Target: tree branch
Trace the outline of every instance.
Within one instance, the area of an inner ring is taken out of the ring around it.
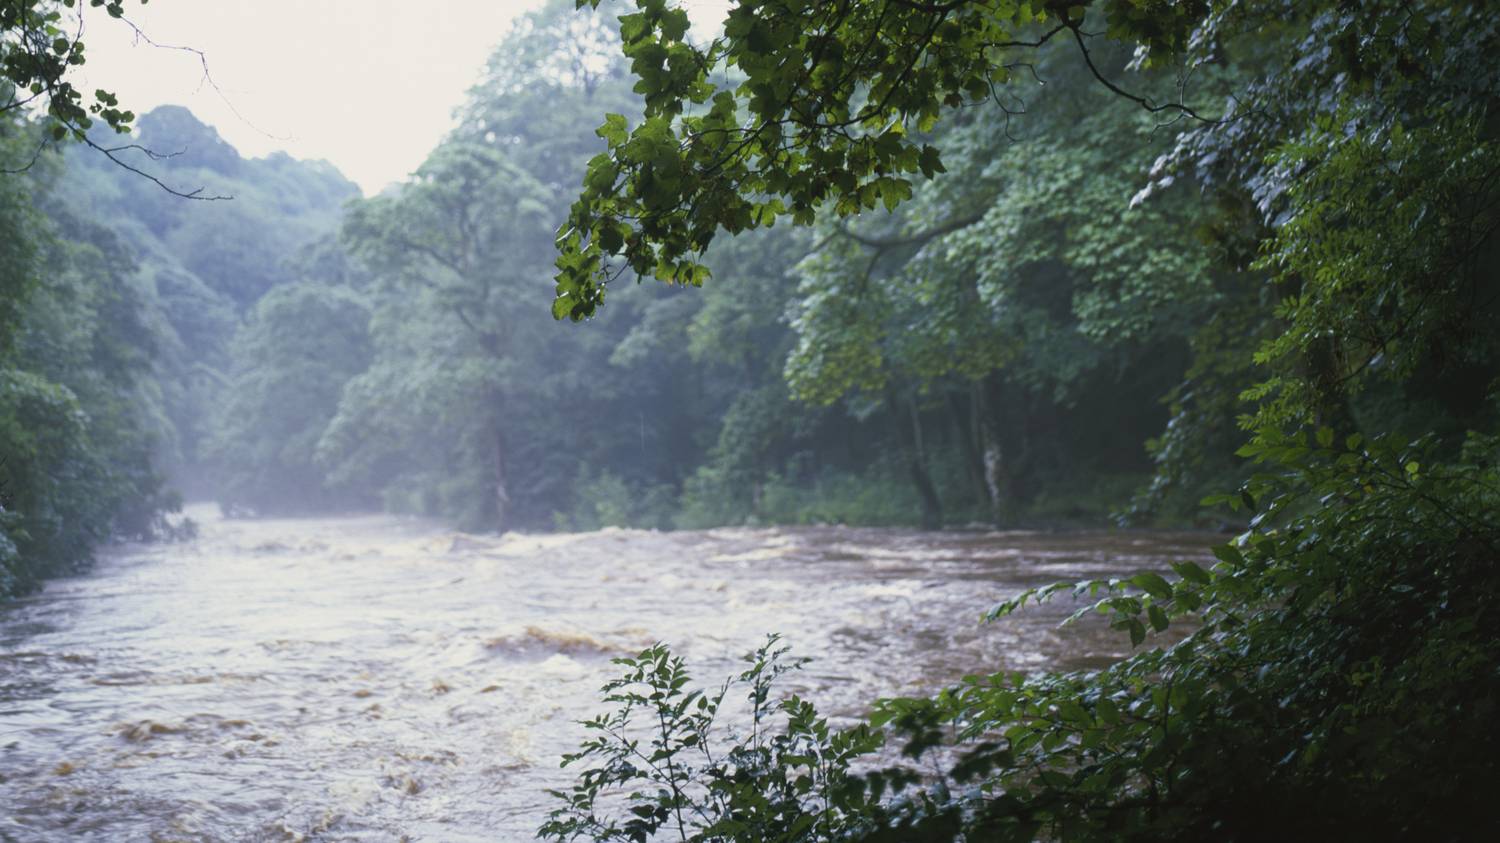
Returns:
[[[126,170],[149,180],[168,193],[183,198],[204,201],[216,201],[229,200],[234,197],[221,195],[203,195],[205,188],[201,187],[185,192],[173,188],[156,176],[127,163],[116,155],[116,151],[139,147],[135,145],[113,148],[104,147],[87,136],[86,132],[75,129],[75,134],[87,146],[99,152],[115,164]],[[156,154],[147,153],[152,155],[153,159],[159,160]]]
[[[843,235],[862,245],[883,250],[903,246],[920,244],[967,227],[980,221],[985,215],[984,210],[950,220],[934,227],[915,234],[889,238],[873,237],[856,233],[844,225],[840,225],[840,230]]]
[[[1223,118],[1212,118],[1204,117],[1190,107],[1178,102],[1168,103],[1158,105],[1148,98],[1132,94],[1124,90],[1104,76],[1095,64],[1089,51],[1080,28],[1081,22],[1066,21],[1063,25],[1072,32],[1087,67],[1096,80],[1113,93],[1135,103],[1148,112],[1157,113],[1165,111],[1172,111],[1210,125],[1220,125],[1228,121]]]

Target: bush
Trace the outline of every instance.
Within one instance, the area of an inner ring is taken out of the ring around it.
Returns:
[[[811,704],[795,696],[772,702],[772,685],[778,677],[801,666],[772,635],[766,645],[745,657],[749,668],[714,691],[688,688],[691,678],[682,661],[660,643],[631,658],[616,659],[624,674],[604,686],[604,699],[614,709],[584,724],[593,735],[577,753],[566,756],[563,765],[588,764],[571,790],[551,792],[564,803],[539,830],[539,837],[561,840],[646,841],[661,833],[696,842],[842,839],[850,828],[867,826],[879,813],[878,803],[868,798],[863,783],[850,774],[851,761],[880,747],[881,736],[862,725],[843,731],[832,729]],[[723,723],[726,699],[732,687],[747,689],[747,730],[737,733]]]
[[[574,505],[570,513],[556,515],[555,520],[559,529],[594,530],[609,527],[665,528],[671,526],[674,497],[672,487],[664,485],[646,486],[634,484],[607,470],[592,474],[585,465],[580,470],[573,487]]]
[[[1075,840],[1244,840],[1280,837],[1482,839],[1497,822],[1486,808],[1496,776],[1494,719],[1500,699],[1500,642],[1486,630],[1500,605],[1493,565],[1500,552],[1500,497],[1493,439],[1472,438],[1466,461],[1451,465],[1428,464],[1434,443],[1335,438],[1326,428],[1313,437],[1264,433],[1240,454],[1277,470],[1256,475],[1230,503],[1254,511],[1251,531],[1217,550],[1214,570],[1178,562],[1175,583],[1155,574],[1037,589],[996,608],[994,618],[1062,592],[1099,597],[1077,614],[1101,611],[1136,644],[1182,620],[1196,628],[1177,645],[1143,651],[1103,671],[1032,677],[1001,675],[972,679],[934,699],[885,701],[873,719],[901,727],[914,753],[932,748],[948,726],[970,742],[948,774],[973,795],[948,807],[975,840],[1030,840],[1039,835]]]
[[[616,711],[588,723],[599,736],[571,759],[606,762],[585,773],[544,831],[561,839],[644,840],[659,829],[686,827],[690,840],[1029,840],[1495,839],[1500,822],[1489,806],[1500,750],[1500,638],[1492,632],[1500,607],[1500,498],[1500,439],[1471,435],[1459,461],[1439,463],[1434,440],[1338,438],[1325,428],[1309,436],[1263,432],[1239,453],[1262,468],[1237,494],[1213,500],[1253,513],[1250,531],[1216,550],[1217,564],[1173,563],[1172,579],[1154,573],[1029,590],[995,608],[991,621],[1060,594],[1092,598],[1073,617],[1100,612],[1137,647],[1177,624],[1190,630],[1174,644],[1148,647],[1104,670],[1056,674],[974,676],[930,699],[880,700],[868,727],[830,735],[800,699],[782,704],[788,720],[780,732],[766,733],[756,708],[754,741],[711,754],[706,739],[723,694],[700,704],[679,662],[659,647],[624,662],[630,673],[606,688]],[[854,776],[850,764],[881,746],[881,728],[902,740],[908,757],[930,757],[942,774],[917,786],[904,768]],[[598,820],[597,799],[612,786],[645,786],[626,799],[633,821]],[[836,763],[804,781],[794,773],[791,796],[759,802],[752,794],[783,794],[787,772],[828,756]],[[742,676],[760,700],[779,671],[761,667]],[[641,713],[661,727],[644,752],[631,734]],[[769,816],[747,832],[728,822]],[[689,752],[702,752],[701,764],[678,764]],[[905,787],[911,791],[901,802],[881,799]]]
[[[744,522],[746,513],[751,511],[750,496],[747,489],[728,481],[730,472],[718,465],[711,463],[697,468],[693,474],[685,479],[673,525],[679,529],[703,529]]]

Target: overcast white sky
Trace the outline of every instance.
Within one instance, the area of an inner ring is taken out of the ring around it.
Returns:
[[[94,10],[86,32],[87,62],[76,78],[85,91],[101,86],[118,94],[123,105],[139,113],[165,103],[184,104],[244,154],[257,158],[279,148],[299,158],[326,158],[370,195],[415,170],[452,124],[452,117],[489,54],[518,14],[541,5],[539,0],[154,0],[147,5],[127,4],[130,19],[158,44],[188,45],[205,52],[218,92],[204,83],[197,55],[135,43],[129,29]],[[724,0],[696,0],[685,4],[698,20],[707,8],[710,21],[723,12]]]

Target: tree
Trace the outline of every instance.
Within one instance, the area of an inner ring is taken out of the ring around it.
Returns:
[[[0,0],[0,120],[25,120],[30,113],[40,113],[42,128],[27,153],[15,153],[0,165],[0,173],[18,173],[31,168],[48,148],[66,141],[80,143],[118,167],[178,198],[213,200],[229,197],[206,193],[203,187],[179,191],[146,169],[170,156],[138,142],[117,142],[118,136],[130,133],[136,114],[122,107],[117,97],[105,89],[96,89],[90,98],[67,77],[70,71],[85,63],[85,45],[82,39],[92,9],[100,9],[148,43],[158,46],[125,17],[127,0],[23,0]],[[205,74],[207,78],[207,59],[199,52]]]
[[[286,283],[337,284],[351,280],[333,248],[344,202],[357,195],[359,189],[324,162],[301,162],[279,154],[260,159],[244,159],[209,127],[179,106],[162,106],[139,118],[141,143],[180,152],[157,167],[169,179],[210,184],[237,197],[232,203],[187,203],[77,144],[67,148],[54,193],[74,214],[109,225],[126,244],[147,288],[147,319],[157,325],[155,361],[169,424],[157,455],[160,467],[179,487],[205,498],[216,494],[215,473],[204,469],[202,446],[207,443],[231,368],[230,341],[265,293]],[[304,261],[304,251],[322,242],[329,255]],[[145,154],[136,150],[124,153],[132,161]]]
[[[6,305],[0,308],[0,593],[7,596],[34,587],[42,577],[82,566],[96,546],[112,534],[146,537],[160,530],[162,513],[175,508],[176,501],[163,491],[151,457],[161,431],[161,398],[152,375],[152,356],[159,337],[148,317],[149,295],[139,286],[130,257],[113,233],[74,214],[46,194],[56,161],[45,159],[25,175],[8,177],[0,187],[0,230],[6,235],[0,258]],[[35,127],[25,126],[26,134],[0,127],[0,152],[31,142]]]
[[[1189,35],[1211,8],[1202,1],[1159,9],[1121,0],[1093,4],[986,2],[912,3],[899,0],[815,4],[800,0],[737,3],[726,17],[723,36],[699,47],[687,40],[687,13],[653,0],[620,20],[623,43],[645,100],[645,118],[632,128],[624,115],[612,115],[599,130],[610,150],[592,159],[582,193],[560,233],[555,315],[584,319],[602,302],[605,285],[626,268],[667,281],[698,284],[706,278],[706,267],[691,256],[706,249],[720,229],[733,233],[786,219],[808,224],[825,204],[843,218],[882,205],[890,209],[911,195],[913,174],[929,177],[943,169],[940,152],[923,139],[945,110],[997,96],[996,87],[1024,74],[1031,51],[1056,38],[1073,39],[1089,69],[1095,69],[1083,23],[1087,7],[1104,17],[1112,37],[1138,42],[1144,67],[1161,64],[1188,46]],[[1141,100],[1151,110],[1196,115],[1188,106]],[[732,70],[738,78],[731,88],[714,82]]]
[[[803,398],[824,402],[861,392],[907,404],[933,394],[968,404],[975,429],[958,440],[975,442],[966,455],[996,522],[1013,519],[1018,503],[1045,482],[1045,474],[1090,471],[1089,460],[1129,465],[1142,439],[1159,428],[1155,400],[1181,373],[1182,347],[1200,319],[1220,306],[1224,297],[1192,232],[1196,198],[1181,190],[1138,209],[1125,202],[1153,158],[1172,148],[1172,131],[1154,131],[1155,119],[1081,77],[1062,49],[1047,49],[1038,57],[1037,74],[1051,85],[1022,91],[1008,109],[988,102],[968,109],[931,138],[949,152],[949,171],[918,187],[912,199],[894,211],[819,224],[827,244],[800,267],[801,285],[792,312],[798,343],[786,365],[789,383]],[[1112,408],[1111,418],[1057,450],[1048,431],[1031,431],[1039,417],[1061,418],[1081,404]],[[919,487],[930,487],[923,470],[914,447],[911,470]],[[905,438],[920,445],[921,425],[912,424]],[[1057,143],[1064,133],[1076,133],[1076,143]],[[1025,105],[1024,119],[1010,112]]]
[[[1180,467],[1182,445],[1216,438],[1179,432],[1239,410],[1254,474],[1236,490],[1205,502],[1251,518],[1243,533],[1215,550],[1217,564],[1034,589],[996,606],[990,621],[1059,595],[1083,601],[1074,619],[1099,614],[1141,650],[1105,669],[1067,674],[970,676],[931,699],[882,701],[873,720],[904,736],[912,758],[940,749],[944,785],[922,791],[872,834],[853,824],[838,830],[851,839],[1120,840],[1262,839],[1277,835],[1489,839],[1498,831],[1488,792],[1500,743],[1488,722],[1500,699],[1500,648],[1488,627],[1500,599],[1496,395],[1500,364],[1492,329],[1500,288],[1496,98],[1500,34],[1484,4],[1257,0],[1178,3],[1015,4],[1006,2],[736,3],[722,37],[702,47],[687,42],[685,16],[642,0],[623,37],[648,104],[640,125],[610,116],[600,130],[611,152],[596,159],[561,236],[556,316],[590,317],[621,267],[686,284],[704,280],[696,255],[720,232],[897,206],[915,192],[908,178],[944,164],[929,140],[944,112],[988,97],[1053,38],[1072,43],[1087,80],[1177,128],[1172,149],[1138,177],[1135,199],[1148,208],[1185,181],[1209,199],[1199,216],[1202,252],[1182,264],[1211,260],[1231,283],[1191,332],[1192,376],[1170,398],[1175,417],[1157,456]],[[838,385],[876,380],[903,340],[882,323],[903,308],[899,274],[862,300],[847,279],[860,251],[841,245],[812,304],[855,335],[827,379]],[[1074,244],[1119,242],[1124,260],[1176,260],[1133,238],[1164,221],[1136,216],[1125,230],[1075,236],[1101,216],[1085,212],[1051,242],[1024,236],[1056,210],[1024,203],[999,220],[1024,248],[1109,282],[1113,269]],[[1195,272],[1101,284],[1098,297],[1073,295],[1072,316],[1123,335],[1171,310]],[[1212,59],[1236,93],[1222,115],[1145,96],[1170,64],[1213,74]],[[1045,145],[1003,174],[1041,193],[1070,180]],[[1120,76],[1093,31],[1121,43],[1142,75]],[[889,250],[914,230],[871,232],[858,220],[847,230]],[[961,247],[941,256],[950,285],[965,280]],[[727,64],[744,74],[729,90],[712,84]],[[1146,291],[1178,291],[1124,306],[1142,280]],[[1436,429],[1413,441],[1401,431],[1411,424]],[[1182,640],[1152,638],[1186,621]],[[864,785],[877,795],[890,777],[868,776]],[[1424,410],[1391,407],[1420,396]]]
[[[544,236],[548,222],[542,189],[531,177],[491,147],[452,143],[441,146],[395,196],[377,197],[353,208],[344,230],[354,253],[365,260],[391,292],[390,306],[406,311],[415,297],[447,324],[440,330],[451,337],[433,346],[448,360],[411,379],[437,391],[412,410],[421,413],[478,401],[477,413],[462,413],[463,433],[456,439],[477,445],[491,476],[485,497],[489,499],[494,524],[507,524],[511,495],[502,412],[510,397],[505,394],[502,372],[521,344],[516,332],[525,330],[516,313],[526,279],[536,278],[537,266],[526,259],[535,253],[528,247]],[[382,354],[377,359],[381,365],[407,366],[415,361],[404,354],[394,359]],[[390,315],[377,322],[377,335],[390,321]],[[432,352],[424,350],[415,360],[422,360]],[[363,378],[377,377],[376,369]]]
[[[390,508],[444,515],[470,528],[546,527],[563,524],[584,528],[622,521],[667,526],[675,483],[693,464],[700,436],[694,420],[709,417],[697,404],[697,379],[680,376],[681,323],[695,302],[647,287],[615,318],[567,336],[529,318],[547,307],[553,231],[566,213],[566,185],[577,184],[588,156],[603,144],[581,130],[599,110],[630,110],[633,105],[615,34],[603,14],[581,16],[557,2],[524,16],[494,50],[483,83],[472,90],[460,124],[410,181],[379,197],[352,205],[344,228],[345,244],[370,273],[372,364],[349,383],[319,448],[322,463],[339,483],[378,489]]]
[[[367,502],[349,489],[329,489],[316,462],[316,446],[336,411],[345,383],[366,369],[372,357],[368,333],[369,309],[360,296],[345,288],[305,283],[279,286],[260,299],[236,335],[231,350],[233,368],[214,427],[207,463],[216,469],[220,500],[228,510],[247,509],[265,514],[301,512]]]

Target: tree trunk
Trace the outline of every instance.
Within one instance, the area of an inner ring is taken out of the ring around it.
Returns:
[[[995,526],[1006,526],[1010,521],[1011,516],[1010,485],[1002,441],[1001,420],[1003,405],[998,386],[991,375],[974,386],[974,397],[979,419],[984,482],[988,493],[992,519]]]
[[[900,401],[892,390],[888,395],[888,401],[896,426],[901,432],[905,441],[910,475],[922,502],[922,525],[924,529],[935,530],[942,526],[943,518],[941,502],[926,466],[923,438],[919,413],[914,400]]]
[[[1329,427],[1341,436],[1357,430],[1342,380],[1341,352],[1337,339],[1333,337],[1319,337],[1310,342],[1303,353],[1309,381],[1313,386],[1313,423],[1321,427]]]
[[[978,444],[979,434],[977,429],[978,414],[971,396],[968,401],[962,401],[956,392],[950,390],[945,392],[950,416],[959,445],[964,464],[977,497],[988,505],[990,501],[990,493],[985,480],[982,446]]]
[[[501,426],[497,419],[493,426],[492,434],[494,446],[494,501],[496,530],[502,534],[509,529],[508,519],[510,507],[510,497],[505,462],[506,449]]]

